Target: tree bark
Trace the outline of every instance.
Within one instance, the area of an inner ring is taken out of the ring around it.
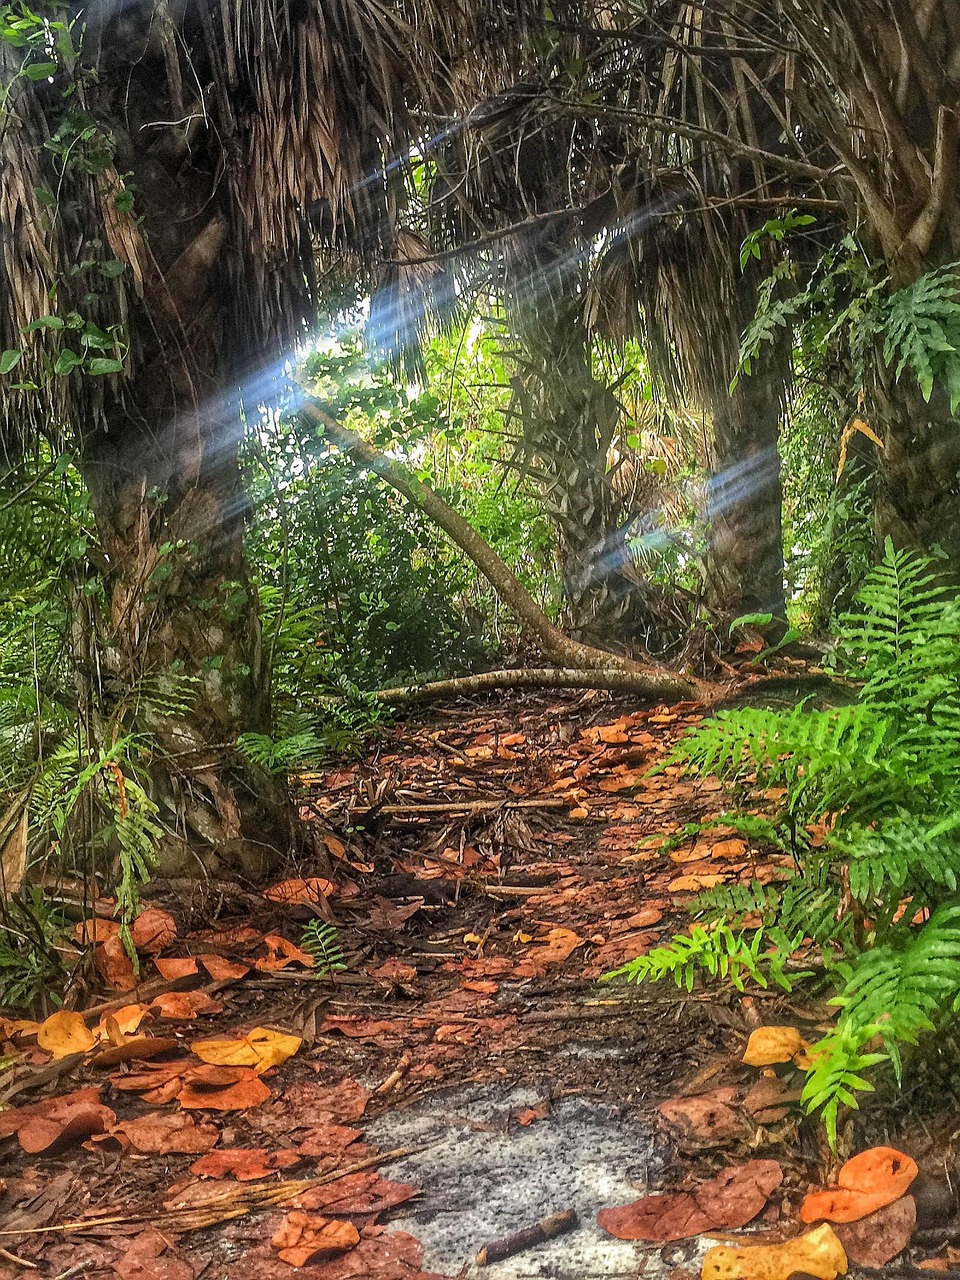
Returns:
[[[320,427],[335,445],[372,470],[410,501],[421,508],[471,558],[530,635],[538,641],[545,656],[566,667],[606,672],[618,671],[661,682],[667,674],[618,655],[611,654],[567,637],[546,616],[509,567],[477,533],[461,515],[399,463],[389,458],[332,417],[316,402],[307,400],[301,404],[301,412]],[[696,687],[693,681],[679,681],[676,687],[690,696]]]
[[[782,414],[782,379],[771,379],[763,362],[753,376],[741,378],[732,394],[712,405],[714,430],[711,474],[707,483],[707,517],[710,537],[707,561],[707,601],[713,612],[727,619],[751,613],[769,613],[782,619],[785,609],[779,434]]]

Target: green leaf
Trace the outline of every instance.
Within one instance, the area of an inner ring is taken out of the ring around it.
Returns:
[[[21,332],[26,333],[43,329],[56,330],[60,330],[64,328],[64,320],[58,316],[52,315],[45,315],[38,318],[21,327]]]
[[[22,351],[18,349],[6,349],[0,355],[0,375],[5,375],[12,371],[20,361],[23,355]]]
[[[57,71],[57,62],[44,61],[46,62],[33,63],[23,68],[22,73],[26,78],[32,81],[38,81],[48,79]]]
[[[68,374],[83,363],[83,358],[70,349],[66,348],[60,352],[54,365],[54,373],[59,376],[63,376]]]
[[[120,373],[124,367],[121,360],[99,357],[86,360],[83,371],[92,376],[99,376]]]
[[[732,635],[733,631],[740,627],[748,626],[763,627],[769,625],[773,620],[773,613],[750,613],[735,618],[731,623],[729,629],[728,634]]]

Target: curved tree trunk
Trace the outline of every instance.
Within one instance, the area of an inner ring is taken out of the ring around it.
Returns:
[[[330,441],[376,473],[405,497],[418,506],[468,555],[488,579],[500,597],[511,609],[527,632],[539,642],[544,655],[564,667],[605,672],[623,672],[649,678],[653,683],[671,679],[665,673],[620,656],[609,653],[569,638],[552,623],[509,567],[477,533],[461,515],[399,463],[389,458],[332,417],[317,403],[307,400],[301,404],[300,411],[323,429]],[[695,682],[673,677],[672,690],[678,694],[695,696],[697,688]]]

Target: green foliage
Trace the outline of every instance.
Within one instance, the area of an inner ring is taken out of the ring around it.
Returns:
[[[61,959],[60,950],[68,935],[69,923],[44,898],[40,890],[36,889],[0,904],[0,1007],[47,1010],[51,1003],[59,1005],[58,994],[64,987],[69,974]]]
[[[688,934],[675,935],[670,945],[653,949],[617,970],[603,976],[605,981],[620,978],[640,984],[648,980],[656,982],[670,975],[678,987],[691,991],[698,971],[705,971],[709,977],[728,981],[739,991],[744,991],[746,977],[764,989],[769,985],[768,978],[788,993],[792,990],[794,978],[785,975],[784,967],[802,940],[802,933],[789,940],[779,932],[759,928],[734,932],[724,920],[718,920],[708,927],[692,926]]]
[[[301,949],[313,957],[315,963],[313,973],[318,978],[331,976],[346,969],[336,927],[331,923],[314,918],[304,929],[300,941]]]
[[[838,1026],[820,1042],[803,1097],[810,1108],[821,1112],[834,1138],[839,1107],[855,1105],[856,1091],[871,1087],[864,1073],[889,1060],[900,1071],[900,1048],[954,1017],[960,1003],[960,600],[938,577],[932,562],[887,545],[883,561],[870,574],[840,630],[836,659],[837,672],[856,685],[855,703],[819,710],[806,701],[788,712],[749,708],[721,713],[682,738],[669,762],[724,779],[746,800],[777,787],[784,796],[764,818],[744,817],[755,839],[771,836],[796,859],[797,873],[783,886],[724,886],[699,896],[693,908],[710,926],[695,926],[690,938],[675,940],[670,956],[647,955],[625,968],[626,975],[657,977],[678,971],[688,983],[697,966],[711,976],[723,976],[719,956],[761,956],[761,946],[747,940],[744,919],[758,913],[764,923],[754,936],[773,940],[778,954],[804,944],[816,946],[837,990]],[[918,910],[930,914],[926,923],[911,924]],[[746,962],[742,972],[757,980]],[[884,1048],[870,1047],[876,1036]]]
[[[935,384],[940,381],[948,390],[952,414],[960,407],[960,277],[957,273],[958,262],[925,273],[912,284],[892,294],[886,301],[877,322],[883,335],[883,356],[888,365],[894,365],[897,379],[908,367],[917,381],[925,400],[929,401]]]

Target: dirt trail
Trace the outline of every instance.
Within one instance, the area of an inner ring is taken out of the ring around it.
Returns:
[[[168,887],[157,908],[177,931],[147,952],[162,975],[118,998],[145,1011],[143,1027],[169,1038],[159,1060],[142,1063],[119,1047],[108,1076],[89,1051],[54,1063],[23,1031],[0,1027],[21,1058],[13,1074],[14,1104],[39,1104],[47,1125],[56,1099],[71,1090],[94,1089],[108,1116],[67,1132],[43,1152],[0,1112],[8,1186],[0,1208],[1,1236],[0,1280],[22,1273],[12,1256],[59,1280],[86,1273],[150,1280],[305,1276],[309,1280],[412,1280],[479,1273],[495,1280],[694,1274],[702,1241],[656,1247],[616,1239],[596,1227],[596,1212],[667,1184],[693,1185],[729,1164],[731,1143],[743,1158],[792,1143],[799,1167],[815,1168],[823,1152],[796,1145],[796,1109],[744,1107],[753,1076],[738,1060],[750,1028],[781,1013],[780,997],[692,996],[673,988],[598,984],[598,977],[686,925],[685,901],[709,884],[780,878],[786,870],[722,829],[665,851],[661,837],[716,813],[722,801],[716,784],[649,772],[697,715],[695,706],[652,707],[608,694],[500,697],[436,708],[386,730],[364,757],[303,779],[303,812],[323,834],[332,869],[304,866],[272,897],[227,886]],[[198,1067],[196,1040],[239,1037],[257,1026],[298,1038],[298,1052],[271,1068]],[[470,1262],[480,1249],[566,1210],[578,1215],[576,1227],[479,1271]],[[305,924],[332,911],[346,969],[318,981],[301,949]],[[92,1222],[74,1234],[35,1231],[71,1219],[128,1216],[135,1209],[140,1221]],[[693,1120],[667,1125],[657,1106],[677,1096],[691,1100]],[[333,875],[329,902],[307,903],[311,877]],[[776,1221],[787,1201],[773,1198],[765,1221]],[[207,1135],[182,1137],[184,1115]],[[376,1167],[393,1148],[417,1149]],[[163,1129],[146,1143],[138,1123]],[[199,1230],[187,1211],[212,1224]]]

